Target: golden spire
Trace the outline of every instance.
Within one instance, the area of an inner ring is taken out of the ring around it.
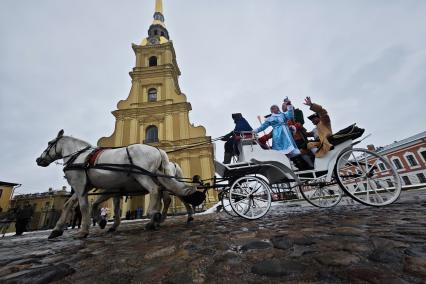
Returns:
[[[148,31],[148,38],[146,38],[142,41],[142,45],[146,45],[150,43],[153,44],[159,44],[164,43],[169,41],[169,36],[168,32],[164,23],[163,7],[163,3],[162,0],[156,0],[155,5],[155,12],[153,16],[153,21]]]
[[[164,23],[163,6],[163,4],[162,0],[156,0],[155,7],[154,19],[153,23],[154,25],[158,24],[164,26],[165,28]]]
[[[162,0],[156,0],[155,8],[155,12],[157,12],[163,14],[163,5]]]

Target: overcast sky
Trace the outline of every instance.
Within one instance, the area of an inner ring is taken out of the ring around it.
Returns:
[[[241,111],[253,126],[257,126],[256,116],[267,114],[270,104],[280,103],[286,95],[308,115],[310,111],[302,103],[304,97],[309,96],[329,110],[335,131],[354,122],[374,135],[366,141],[377,146],[388,144],[426,130],[426,1],[399,0],[337,1],[229,0],[164,0],[164,11],[167,27],[176,50],[178,63],[182,72],[179,85],[192,105],[191,122],[205,126],[209,136],[217,137],[233,129],[231,113]],[[46,191],[48,187],[57,188],[66,184],[61,167],[56,165],[45,168],[37,167],[35,161],[47,144],[62,127],[67,134],[95,144],[100,137],[112,135],[115,120],[110,112],[115,110],[118,101],[127,98],[132,83],[128,74],[136,60],[130,43],[139,43],[147,34],[154,10],[154,0],[115,1],[111,0],[36,1],[2,0],[0,4],[0,162],[0,180],[24,184],[17,193]],[[222,151],[222,145],[217,145],[217,150]],[[307,128],[313,128],[308,121]]]

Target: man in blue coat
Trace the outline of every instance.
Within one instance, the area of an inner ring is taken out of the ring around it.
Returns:
[[[246,131],[250,131],[254,130],[252,128],[244,117],[243,117],[241,113],[236,113],[232,114],[232,116],[233,121],[234,119],[235,126],[234,130],[227,134],[222,137],[222,141],[226,141],[225,146],[224,160],[223,164],[228,164],[231,162],[232,156],[237,155],[239,155],[238,147],[237,146],[237,142],[235,141],[235,137],[241,132]]]

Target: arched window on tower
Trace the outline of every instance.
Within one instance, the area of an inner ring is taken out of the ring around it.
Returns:
[[[150,88],[148,91],[148,102],[153,102],[157,101],[157,90],[154,88]]]
[[[144,143],[151,143],[158,142],[158,130],[156,126],[150,125],[152,126],[147,127],[146,132],[146,136],[145,134],[146,139],[145,139]]]
[[[163,36],[164,38],[165,34],[162,30],[161,35],[162,36]]]
[[[157,66],[158,62],[156,61],[158,61],[156,56],[151,56],[149,59],[149,65],[150,67],[155,66]]]

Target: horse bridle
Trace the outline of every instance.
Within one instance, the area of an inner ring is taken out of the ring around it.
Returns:
[[[56,157],[58,153],[57,152],[57,145],[58,141],[64,136],[60,136],[60,137],[55,138],[55,140],[51,142],[48,143],[48,146],[45,151],[47,157],[48,157],[53,161],[55,161],[55,157]],[[50,154],[50,150],[54,147],[54,151],[55,153],[53,158]]]
[[[60,139],[64,137],[62,135],[51,142],[49,142],[49,144],[45,151],[46,152],[46,156],[50,158],[53,161],[55,161],[55,157],[58,155],[57,150],[57,144]],[[74,159],[72,158],[68,161],[67,165],[68,164],[74,160],[75,160],[76,157],[83,152],[91,148],[91,146],[88,146],[84,148],[67,155],[62,157],[62,159],[64,159],[70,157],[74,157]],[[50,154],[50,151],[54,146],[54,156],[53,158]]]

